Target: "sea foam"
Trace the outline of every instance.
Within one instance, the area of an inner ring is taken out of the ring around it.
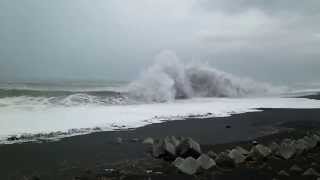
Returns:
[[[185,100],[178,100],[173,102],[132,105],[114,105],[110,106],[96,105],[86,105],[66,107],[58,106],[47,108],[36,108],[36,106],[32,109],[14,107],[6,107],[0,108],[0,135],[4,141],[9,135],[26,134],[32,134],[56,132],[59,131],[64,132],[68,132],[72,129],[87,129],[80,133],[89,133],[97,127],[104,131],[110,131],[121,128],[135,128],[154,123],[159,123],[163,121],[176,120],[182,120],[188,117],[218,117],[229,116],[238,113],[257,111],[257,108],[320,108],[320,101],[301,98],[283,98],[270,97],[266,98],[196,98]],[[76,136],[80,131],[74,131]]]

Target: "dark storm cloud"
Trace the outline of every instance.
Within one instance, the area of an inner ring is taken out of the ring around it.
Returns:
[[[305,1],[297,0],[201,0],[201,6],[208,10],[212,10],[223,11],[231,13],[240,13],[246,11],[250,9],[259,9],[267,13],[274,14],[285,13],[300,14],[307,15],[318,14],[320,6],[320,1],[316,0],[309,0]]]
[[[320,41],[319,37],[320,27],[320,23],[315,23],[320,17],[320,1],[314,0],[309,1],[287,0],[252,1],[248,0],[233,1],[229,0],[210,0],[212,1],[203,0],[200,7],[206,9],[208,12],[213,14],[217,12],[224,14],[226,18],[219,21],[222,18],[218,18],[218,22],[212,22],[211,29],[209,26],[198,34],[199,39],[210,49],[214,51],[240,52],[248,51],[253,54],[258,53],[264,54],[264,57],[269,57],[270,61],[278,58],[274,58],[275,54],[269,54],[275,52],[280,56],[293,57],[282,60],[289,63],[298,59],[297,54],[309,56],[314,56],[315,60],[319,60],[319,53]]]
[[[0,8],[0,80],[5,81],[44,79],[83,79],[90,80],[94,79],[129,80],[135,78],[147,65],[151,64],[154,56],[159,52],[167,49],[177,52],[178,56],[187,60],[206,61],[219,68],[234,73],[268,81],[317,81],[320,76],[320,47],[320,12],[320,1],[316,0],[301,1],[297,0],[169,0],[110,0],[106,1],[102,0],[91,1],[83,0],[57,0],[53,1],[45,0],[22,1],[14,0],[1,0]]]

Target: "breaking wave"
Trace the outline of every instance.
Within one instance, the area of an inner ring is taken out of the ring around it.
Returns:
[[[123,94],[116,92],[105,91],[97,92],[74,92],[52,91],[25,90],[8,90],[0,89],[0,107],[8,107],[10,106],[30,108],[48,107],[57,106],[66,106],[64,107],[87,105],[117,105],[128,104],[130,103],[128,97]]]
[[[185,99],[195,97],[239,97],[251,95],[260,95],[268,93],[273,93],[277,89],[266,83],[260,83],[247,78],[239,78],[225,72],[212,68],[207,65],[193,64],[185,64],[180,61],[176,54],[170,51],[164,51],[156,57],[156,63],[145,72],[144,72],[140,78],[129,85],[129,94],[138,99],[150,102],[160,102],[171,101],[175,99]]]
[[[155,102],[165,102],[172,101],[176,99],[187,99],[195,97],[239,97],[257,95],[265,95],[269,93],[274,93],[280,89],[265,83],[257,82],[247,78],[240,78],[233,75],[213,68],[208,65],[194,64],[185,64],[181,62],[174,52],[164,51],[155,57],[155,63],[142,74],[140,78],[115,90],[100,89],[100,90],[81,89],[76,91],[72,90],[56,90],[51,87],[47,89],[27,88],[17,88],[11,89],[0,87],[0,107],[13,106],[25,107],[58,106],[96,105],[120,105],[137,104]]]

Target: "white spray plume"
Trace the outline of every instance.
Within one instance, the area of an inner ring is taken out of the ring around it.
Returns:
[[[273,87],[265,83],[259,83],[247,78],[240,78],[205,65],[183,64],[174,52],[168,51],[164,51],[156,56],[154,65],[150,67],[147,71],[142,74],[140,78],[129,85],[129,91],[131,95],[138,99],[150,102],[162,102],[171,101],[175,99],[198,97],[238,97],[250,95],[265,94],[271,92]]]

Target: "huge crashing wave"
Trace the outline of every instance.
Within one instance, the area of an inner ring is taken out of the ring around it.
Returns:
[[[260,95],[274,92],[277,89],[266,83],[260,83],[248,78],[240,78],[228,73],[218,70],[207,65],[195,64],[185,64],[180,61],[176,54],[170,51],[165,51],[156,56],[155,64],[142,74],[140,78],[129,85],[129,94],[135,98],[149,102],[162,102],[171,101],[177,99],[186,99],[194,97],[241,97],[251,95]]]
[[[141,74],[140,78],[124,86],[121,91],[107,90],[108,89],[75,91],[32,89],[25,88],[19,89],[0,89],[0,107],[12,106],[27,107],[65,106],[102,105],[122,105],[148,103],[153,103],[173,101],[177,99],[189,99],[195,97],[240,97],[256,95],[265,95],[269,93],[279,92],[280,88],[276,88],[266,83],[257,82],[248,78],[240,78],[228,73],[213,68],[208,65],[198,64],[193,63],[189,64],[184,63],[178,58],[176,54],[170,51],[165,51],[156,56],[154,64]]]

